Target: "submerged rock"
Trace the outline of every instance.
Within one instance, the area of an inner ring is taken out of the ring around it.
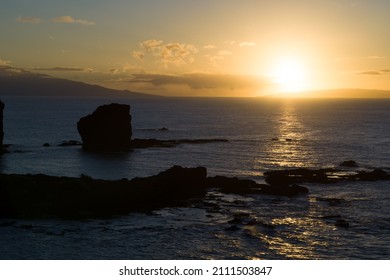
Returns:
[[[96,151],[105,150],[130,150],[132,131],[130,110],[130,106],[122,104],[112,103],[112,104],[100,106],[90,115],[81,118],[77,124],[77,128],[82,139],[84,148],[88,150],[98,150]]]

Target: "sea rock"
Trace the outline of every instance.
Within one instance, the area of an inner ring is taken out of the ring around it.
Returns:
[[[100,106],[90,115],[81,118],[77,124],[77,128],[82,139],[83,143],[83,148],[87,150],[95,150],[99,151],[104,150],[112,150],[116,151],[121,150],[130,150],[132,131],[130,110],[130,106],[122,104],[112,103],[112,104]]]
[[[0,101],[0,150],[2,149],[3,143],[4,132],[3,131],[3,117],[4,103]]]
[[[61,143],[57,145],[60,147],[75,146],[80,146],[84,144],[79,141],[75,140],[66,140],[68,141],[64,141]]]
[[[381,169],[374,169],[374,170],[369,172],[363,171],[357,172],[359,173],[354,176],[357,180],[364,181],[371,181],[388,180],[390,179],[390,175],[385,171]]]
[[[349,226],[349,222],[344,219],[337,219],[336,223],[335,221],[335,225],[336,227],[345,228],[349,228],[350,224]]]
[[[330,183],[336,180],[327,176],[327,172],[331,172],[332,170],[321,169],[317,170],[312,170],[304,168],[299,168],[297,169],[279,170],[273,171],[269,171],[264,173],[265,179],[268,184],[278,186],[286,186],[294,184],[307,182],[324,183]]]
[[[345,167],[358,167],[358,165],[355,161],[351,160],[346,160],[348,161],[343,161],[340,165],[340,166]]]
[[[246,194],[253,193],[258,193],[260,185],[258,184],[254,181],[253,180],[241,179],[234,177],[216,176],[214,177],[208,177],[207,179],[207,183],[209,188],[216,188],[220,191],[224,193]]]

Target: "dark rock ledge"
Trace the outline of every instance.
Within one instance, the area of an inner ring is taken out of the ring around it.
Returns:
[[[61,218],[76,219],[94,217],[109,217],[113,215],[119,215],[131,212],[148,212],[165,207],[184,206],[196,200],[203,199],[209,189],[216,189],[221,192],[243,194],[258,194],[295,195],[308,192],[306,188],[289,187],[277,188],[267,185],[258,184],[254,181],[220,176],[212,177],[207,177],[207,171],[205,167],[189,168],[175,166],[156,175],[144,178],[109,180],[94,179],[83,174],[79,178],[69,177],[57,177],[40,174],[36,175],[30,175],[0,174],[0,217],[13,218]]]
[[[94,179],[83,174],[79,178],[71,177],[57,177],[40,174],[36,175],[30,175],[0,174],[0,217],[7,218],[58,218],[77,219],[95,217],[107,217],[124,214],[131,212],[148,212],[165,207],[186,206],[195,201],[203,200],[211,189],[224,193],[232,193],[242,195],[263,195],[294,196],[308,193],[308,189],[297,184],[304,183],[334,183],[342,181],[359,181],[390,180],[390,175],[383,170],[377,169],[370,171],[357,171],[353,173],[344,174],[340,170],[330,169],[311,170],[307,169],[295,169],[266,172],[265,177],[267,184],[259,184],[252,180],[241,179],[223,176],[207,177],[207,171],[205,167],[189,168],[175,166],[154,176],[142,178],[111,180]]]

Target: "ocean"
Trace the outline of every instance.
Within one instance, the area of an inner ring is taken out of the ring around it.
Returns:
[[[111,179],[142,177],[154,175],[174,165],[189,167],[205,166],[209,176],[220,175],[251,179],[260,183],[264,181],[263,175],[266,171],[299,167],[318,168],[336,167],[345,160],[355,160],[361,170],[382,169],[390,173],[390,100],[220,98],[43,98],[1,97],[5,104],[4,117],[5,144],[11,144],[9,152],[0,156],[0,173],[35,174],[42,173],[50,175],[79,177],[82,173],[94,178]],[[210,191],[205,200],[186,207],[165,208],[151,213],[134,213],[109,219],[69,220],[14,220],[0,219],[0,259],[390,259],[390,181],[373,182],[341,182],[329,185],[305,184],[310,192],[307,196],[283,197],[264,195],[230,195]],[[80,146],[61,147],[57,145],[68,140],[81,140],[76,125],[80,118],[93,112],[97,106],[114,102],[131,105],[133,138],[182,139],[225,139],[229,141],[200,144],[183,144],[176,147],[139,149],[129,152],[107,153],[84,152]],[[238,216],[262,222],[254,224],[245,224],[232,231],[229,221]],[[337,219],[347,220],[350,227],[339,227],[334,224]]]

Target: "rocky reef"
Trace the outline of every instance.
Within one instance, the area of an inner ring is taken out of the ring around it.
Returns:
[[[130,106],[122,104],[112,103],[113,104],[99,106],[92,114],[81,118],[77,124],[77,128],[82,139],[83,143],[83,148],[87,150],[103,151],[110,150],[116,151],[119,150],[130,150],[132,131],[130,110]]]
[[[381,169],[376,169],[368,171],[366,170],[361,170],[351,171],[347,170],[330,168],[326,169],[315,169],[300,168],[296,169],[280,170],[265,172],[264,174],[266,182],[273,186],[281,186],[279,187],[302,183],[316,183],[325,184],[336,183],[342,181],[371,181],[390,180],[390,174]]]
[[[390,180],[390,174],[377,168],[371,171],[357,171],[350,173],[344,173],[340,170],[330,169],[313,170],[309,169],[295,169],[271,171],[264,174],[267,184],[260,184],[252,180],[221,176],[208,177],[206,167],[187,168],[179,166],[174,166],[154,176],[142,178],[111,180],[94,179],[85,175],[78,177],[57,177],[40,174],[30,175],[0,174],[0,217],[7,218],[55,218],[78,219],[94,217],[110,217],[114,215],[121,215],[131,212],[148,212],[166,207],[188,206],[197,201],[202,202],[209,192],[216,192],[241,195],[262,195],[285,196],[290,197],[307,194],[310,190],[299,183],[320,183],[327,184],[345,181],[349,182],[358,181]],[[329,203],[339,203],[333,199]]]

